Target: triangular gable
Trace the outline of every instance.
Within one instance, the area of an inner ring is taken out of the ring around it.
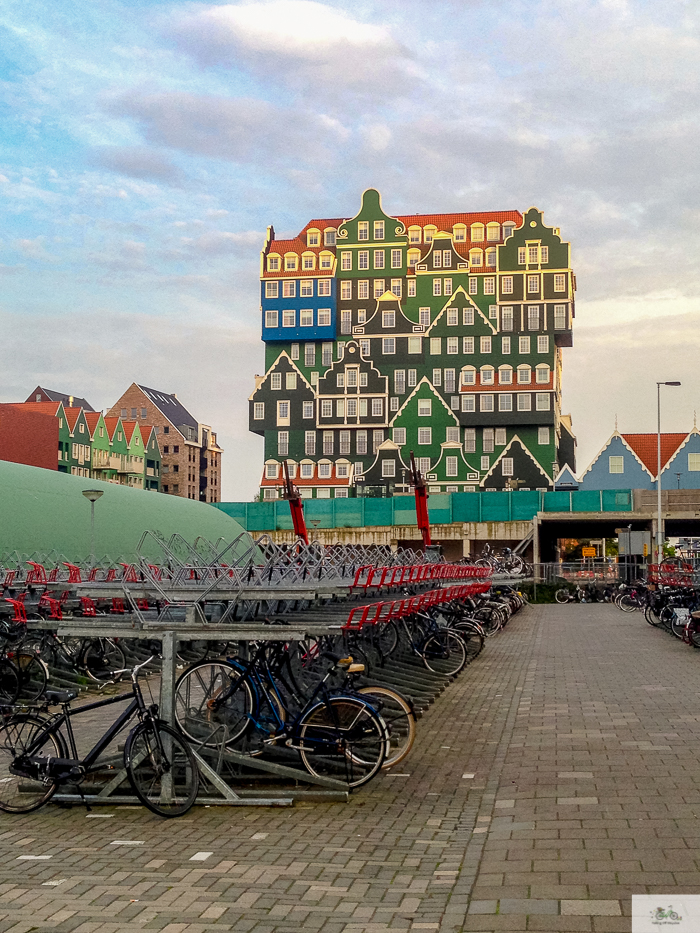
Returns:
[[[91,439],[93,439],[101,418],[101,413],[97,412],[89,412],[85,411],[84,414],[85,420],[87,424]]]
[[[81,413],[83,413],[83,408],[69,407],[64,409],[66,419],[71,435],[74,433],[77,424],[80,419]]]
[[[554,480],[555,489],[560,486],[574,487],[578,488],[579,484],[578,480],[568,464],[564,464],[559,471]]]
[[[475,313],[475,325],[477,320],[477,315],[481,318],[482,322],[490,329],[492,337],[498,333],[496,324],[490,320],[467,293],[462,286],[459,286],[447,300],[430,325],[426,328],[425,335],[429,337],[429,333],[450,307],[454,307],[455,296],[461,294]],[[470,336],[471,334],[466,334],[460,321],[460,327],[458,331],[458,336]],[[457,307],[460,311],[465,305],[461,304]],[[480,336],[477,329],[474,333]]]
[[[515,434],[503,449],[481,481],[483,486],[487,479],[493,475],[497,466],[503,458],[507,456],[510,449],[517,442],[521,449],[532,462],[541,474],[547,481],[547,485],[551,485],[552,480],[531,452],[525,443]]]
[[[121,423],[121,419],[118,417],[105,417],[104,420],[110,442],[114,440],[115,433],[117,429],[117,426]]]
[[[445,409],[454,420],[455,425],[459,425],[459,419],[454,411],[451,410],[442,397],[436,390],[432,384],[428,379],[427,376],[423,376],[395,414],[389,423],[391,427],[394,422],[402,413],[406,407],[417,393],[424,383],[428,386],[433,396],[437,398]]]
[[[253,401],[256,394],[266,381],[278,365],[283,357],[289,363],[291,367],[298,375],[310,391],[315,394],[314,388],[306,378],[303,373],[292,359],[286,350],[283,350],[268,368],[253,392],[248,398],[249,401]]]
[[[583,483],[587,475],[610,446],[614,439],[619,439],[625,448],[631,453],[635,460],[644,471],[653,480],[655,476],[647,467],[634,450],[625,440],[624,436],[616,430],[610,437],[581,475],[580,483]]]
[[[466,466],[469,472],[477,474],[481,471],[470,464],[466,456],[463,446],[460,442],[446,441],[440,444],[441,451],[439,456],[434,465],[431,466],[432,473],[441,463],[446,456],[451,456],[458,452],[463,462]],[[458,478],[454,478],[456,482]],[[459,481],[464,483],[464,480]]]

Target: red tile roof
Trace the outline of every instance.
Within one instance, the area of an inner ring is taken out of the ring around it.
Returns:
[[[85,411],[85,417],[91,437],[93,437],[98,423],[101,416],[99,412],[89,412]]]
[[[30,402],[32,403],[27,402],[23,403],[10,403],[17,407],[26,410],[54,415],[56,414],[61,403],[59,402]]]
[[[112,441],[118,424],[120,422],[120,418],[116,417],[105,417],[104,419],[108,434],[111,442]]]
[[[130,443],[136,426],[138,422],[132,421],[123,421],[122,424],[124,431],[125,436],[127,443]]]
[[[621,434],[624,440],[647,468],[653,476],[657,476],[657,434]],[[675,433],[661,434],[661,462],[662,470],[686,438],[688,434]]]
[[[83,409],[79,407],[64,407],[64,411],[66,415],[66,421],[72,433]]]

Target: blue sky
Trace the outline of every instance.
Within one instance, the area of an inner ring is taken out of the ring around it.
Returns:
[[[264,363],[258,316],[259,252],[268,223],[281,235],[294,235],[311,216],[353,216],[364,187],[377,186],[390,213],[539,207],[572,243],[578,286],[575,346],[564,354],[564,411],[571,411],[579,441],[579,468],[586,466],[618,422],[622,431],[655,430],[655,379],[683,379],[664,408],[666,430],[689,430],[698,399],[700,188],[699,180],[700,28],[697,3],[671,0],[659,5],[634,0],[385,0],[353,3],[280,0],[226,4],[100,0],[92,2],[7,1],[0,16],[0,204],[0,401],[22,400],[37,383],[87,397],[96,408],[108,408],[133,380],[176,393],[197,418],[217,428],[224,448],[223,498],[251,498],[262,466],[262,442],[247,432],[247,398]]]

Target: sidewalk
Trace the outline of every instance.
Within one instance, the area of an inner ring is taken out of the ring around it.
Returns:
[[[249,931],[255,933],[379,933],[399,931],[629,931],[631,893],[700,893],[700,767],[700,657],[690,648],[647,625],[640,613],[624,614],[609,606],[527,607],[420,719],[417,746],[395,774],[381,777],[344,804],[301,804],[290,810],[197,808],[181,820],[162,821],[141,808],[63,809],[53,806],[34,814],[0,819],[0,931],[66,933]]]

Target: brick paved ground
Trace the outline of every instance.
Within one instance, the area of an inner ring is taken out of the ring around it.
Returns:
[[[182,819],[164,822],[141,809],[110,808],[87,815],[81,807],[68,811],[52,806],[36,814],[0,819],[0,931],[76,931],[80,933],[246,931],[253,933],[382,933],[386,931],[630,931],[630,894],[665,892],[700,893],[700,768],[699,656],[688,647],[645,624],[640,614],[623,614],[609,606],[532,607],[521,613],[419,723],[419,744],[397,774],[380,778],[346,804],[303,804],[288,810],[198,808]]]

